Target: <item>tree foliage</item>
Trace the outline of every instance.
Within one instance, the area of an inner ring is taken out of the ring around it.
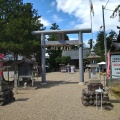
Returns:
[[[117,16],[118,14],[119,20],[120,23],[120,3],[115,9],[110,17],[113,18]]]
[[[71,57],[69,56],[59,56],[55,59],[56,63],[61,64],[65,64],[65,65],[69,63],[71,59]]]
[[[0,40],[0,51],[4,52],[5,53],[10,52],[14,53],[14,58],[17,59],[18,54],[25,55],[25,56],[29,56],[34,53],[38,51],[37,50],[39,46],[39,41],[38,37],[33,36],[31,33],[31,31],[36,30],[40,30],[40,27],[43,26],[39,21],[38,23],[38,19],[40,19],[40,16],[38,16],[37,11],[38,10],[33,9],[33,5],[30,3],[23,4],[22,0],[13,0],[15,1],[7,0],[1,0],[0,3]]]
[[[96,44],[95,45],[94,49],[96,54],[100,56],[101,56],[101,61],[104,61],[105,59],[105,55],[104,42],[104,32],[102,31],[100,31],[97,36]],[[111,30],[108,35],[106,33],[106,37],[107,51],[109,51],[110,50],[111,44],[114,39],[117,39],[117,35],[116,32],[115,32]]]

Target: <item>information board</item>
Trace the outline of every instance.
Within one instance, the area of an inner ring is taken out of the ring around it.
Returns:
[[[120,78],[120,55],[111,55],[111,69],[112,73],[111,71],[112,77],[113,78]]]

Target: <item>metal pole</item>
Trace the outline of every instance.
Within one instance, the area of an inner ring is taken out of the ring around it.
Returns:
[[[8,78],[8,82],[9,80],[9,68],[7,66]]]
[[[103,5],[102,4],[102,8],[103,20],[103,26],[104,38],[104,43],[105,55],[106,68],[106,76],[107,74],[107,55],[106,57],[107,53],[107,46],[106,37],[105,28],[105,24],[104,13],[104,9],[105,9]]]
[[[46,62],[45,55],[45,37],[44,33],[41,33],[41,45],[42,43],[41,48],[41,59],[42,73],[42,79],[41,84],[46,84],[46,70],[45,66]]]
[[[80,84],[83,83],[84,83],[84,78],[83,65],[83,45],[80,45],[79,48],[79,70],[80,80]],[[78,39],[80,44],[83,43],[82,36],[82,32],[79,32],[78,35]]]

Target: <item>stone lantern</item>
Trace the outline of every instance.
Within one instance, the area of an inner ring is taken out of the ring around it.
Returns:
[[[81,96],[82,104],[85,106],[96,106],[97,109],[97,106],[101,106],[101,111],[102,109],[102,105],[107,105],[108,101],[109,101],[109,97],[107,92],[103,90],[103,85],[100,80],[98,80],[96,75],[96,71],[95,70],[97,66],[98,68],[97,61],[100,57],[101,56],[96,55],[93,49],[92,49],[90,54],[87,58],[90,60],[90,64],[88,66],[91,70],[90,69],[89,82],[87,85],[87,88],[83,88],[82,91],[82,98]]]
[[[89,76],[90,82],[95,82],[97,79],[96,70],[95,72],[96,67],[100,67],[99,66],[97,63],[97,60],[101,57],[97,55],[96,55],[93,49],[92,48],[90,55],[86,58],[90,60],[90,64],[88,66],[90,69]]]

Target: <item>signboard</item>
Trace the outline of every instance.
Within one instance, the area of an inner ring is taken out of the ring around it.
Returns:
[[[115,78],[120,78],[120,55],[111,55],[111,70],[112,70],[111,74],[112,76],[110,77]]]

